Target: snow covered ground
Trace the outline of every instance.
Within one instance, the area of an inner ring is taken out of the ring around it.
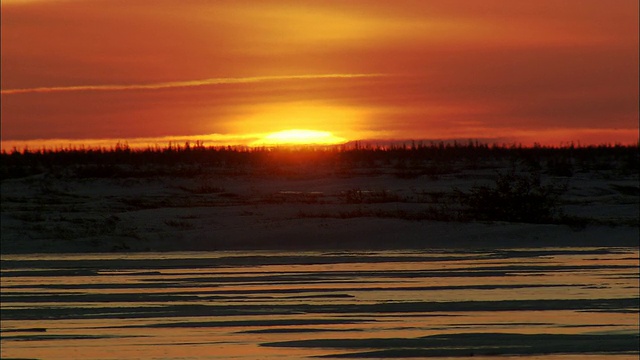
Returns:
[[[560,202],[564,217],[575,221],[558,220],[549,223],[461,220],[456,215],[461,209],[454,199],[454,191],[467,192],[475,186],[493,184],[498,173],[504,169],[486,167],[468,168],[436,175],[414,174],[399,176],[397,169],[380,167],[352,169],[347,173],[326,169],[298,167],[275,173],[215,172],[189,177],[158,176],[154,177],[80,178],[44,174],[2,181],[2,253],[54,252],[157,251],[239,249],[364,249],[448,247],[623,246],[638,246],[638,222],[639,216],[638,173],[623,175],[599,172],[578,172],[568,177],[543,176],[543,182],[566,186]]]

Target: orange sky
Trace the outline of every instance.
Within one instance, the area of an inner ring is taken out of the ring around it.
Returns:
[[[326,130],[346,139],[484,139],[488,141],[557,144],[573,141],[587,144],[638,142],[638,0],[437,0],[291,0],[180,0],[2,0],[2,148],[25,144],[36,146],[54,138],[60,144],[105,145],[122,139],[133,144],[204,139],[206,144],[246,144],[270,132],[292,129]]]

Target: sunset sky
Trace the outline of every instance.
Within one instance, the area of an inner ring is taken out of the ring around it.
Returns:
[[[90,146],[108,146],[122,140],[134,145],[202,140],[209,145],[255,143],[274,132],[296,129],[316,130],[348,140],[369,139],[480,139],[487,142],[559,145],[573,141],[588,144],[617,143],[632,144],[638,142],[638,26],[638,0],[393,0],[289,0],[2,0],[1,28],[2,148],[84,144]]]

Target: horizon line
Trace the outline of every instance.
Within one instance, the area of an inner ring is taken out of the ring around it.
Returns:
[[[222,148],[226,147],[239,148],[277,148],[300,147],[339,147],[344,146],[365,149],[371,147],[389,147],[402,146],[410,148],[415,146],[420,147],[427,147],[438,146],[442,144],[451,145],[456,144],[462,146],[486,146],[536,148],[534,147],[553,148],[573,147],[582,148],[589,147],[610,146],[639,147],[640,142],[609,142],[593,143],[577,141],[564,141],[551,143],[537,142],[525,142],[501,137],[493,138],[474,138],[404,139],[364,139],[350,140],[336,144],[292,144],[254,145],[247,141],[252,137],[240,137],[233,141],[225,141],[221,139],[198,139],[194,137],[187,136],[180,138],[161,138],[100,139],[93,139],[94,144],[80,141],[88,139],[5,140],[0,151],[4,153],[10,153],[14,151],[22,152],[32,150],[56,151],[61,150],[111,149],[120,147],[134,149],[166,148],[175,147],[179,148],[191,146],[209,148]],[[40,146],[34,146],[33,142],[40,143]]]

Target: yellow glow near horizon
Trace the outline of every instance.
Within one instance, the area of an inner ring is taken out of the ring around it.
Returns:
[[[256,141],[251,144],[252,146],[275,145],[332,145],[341,144],[347,142],[347,139],[333,135],[332,132],[302,129],[290,129],[271,133]]]
[[[359,125],[363,123],[367,113],[358,108],[317,102],[302,102],[281,102],[270,104],[261,104],[248,107],[246,114],[230,120],[235,124],[227,128],[230,133],[257,135],[254,140],[245,142],[250,146],[295,145],[331,145],[345,143],[351,139],[360,138],[364,135],[358,132]]]

